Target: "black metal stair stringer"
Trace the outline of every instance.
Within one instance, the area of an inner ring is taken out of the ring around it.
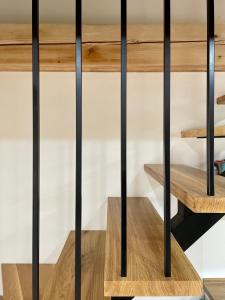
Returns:
[[[223,213],[195,213],[188,208],[181,202],[178,199],[178,213],[172,218],[171,223],[171,230],[174,236],[183,250],[185,251],[199,239],[203,235],[222,218],[225,214]]]

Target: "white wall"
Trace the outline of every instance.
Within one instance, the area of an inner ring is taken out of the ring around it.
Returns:
[[[31,73],[0,73],[0,204],[0,262],[31,262],[31,256],[32,149],[31,139],[32,105]],[[75,108],[74,73],[42,73],[41,78],[41,197],[41,262],[55,262],[69,231],[74,228],[74,158],[75,146],[74,141],[75,127],[74,114]],[[83,180],[83,229],[105,228],[106,220],[106,200],[108,196],[118,196],[120,192],[120,146],[119,142],[120,92],[120,77],[118,73],[86,73],[84,77],[84,130],[83,161],[84,165]],[[162,163],[162,73],[134,73],[128,75],[128,195],[149,196],[162,215],[162,187],[144,173],[143,167],[145,163]],[[180,130],[205,125],[206,77],[205,73],[174,73],[172,77],[172,161],[205,168],[205,140],[180,139]],[[208,277],[225,276],[225,224],[223,219],[192,247],[186,253],[200,274]],[[216,96],[225,94],[225,74],[219,72],[216,76]],[[215,158],[225,158],[224,139],[216,139]],[[225,120],[225,106],[216,106],[216,121]],[[177,212],[175,199],[173,205],[173,213]]]
[[[84,23],[95,24],[105,24],[120,23],[120,0],[83,0],[83,19]],[[44,1],[40,1],[40,21],[43,23],[74,23],[75,15],[75,1],[71,0],[67,0],[63,2],[59,0],[46,0]],[[138,1],[134,0],[129,0],[128,5],[128,21],[131,23],[147,23],[162,22],[163,14],[163,0],[142,0]],[[191,23],[193,22],[206,23],[206,0],[171,0],[172,12],[172,22],[186,22]],[[1,23],[31,23],[31,1],[23,0],[8,0],[6,1],[0,1],[0,17]],[[224,13],[225,5],[224,0],[215,0],[215,9],[216,23],[225,23],[225,18]]]

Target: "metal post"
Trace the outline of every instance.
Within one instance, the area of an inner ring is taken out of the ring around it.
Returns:
[[[170,185],[170,84],[171,62],[171,9],[170,0],[164,0],[164,107],[163,111],[164,117],[164,268],[166,277],[171,277],[171,221],[170,216],[171,212]]]
[[[121,276],[126,278],[127,274],[127,0],[121,0],[121,202],[122,200],[121,207]]]
[[[76,214],[75,241],[75,296],[75,300],[81,300],[81,244],[82,210],[82,0],[76,0],[76,209],[75,216]]]
[[[39,54],[39,0],[32,0],[32,68],[33,90],[33,202],[32,225],[32,300],[39,300],[39,221],[40,199],[39,191],[40,185],[40,109],[39,105],[40,99],[40,89]]]
[[[209,196],[213,196],[215,194],[214,177],[214,93],[215,61],[215,24],[214,17],[215,19],[214,10],[214,0],[207,0],[207,192]]]

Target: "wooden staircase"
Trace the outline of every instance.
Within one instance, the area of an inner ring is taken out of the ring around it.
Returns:
[[[190,129],[181,131],[181,137],[184,138],[206,138],[206,128],[196,128],[194,129]],[[214,129],[214,137],[221,138],[225,137],[225,125],[220,125],[222,126],[215,126]],[[217,104],[220,105],[224,105],[225,103],[225,95],[222,96],[217,98]]]
[[[74,279],[74,255],[75,249],[74,236],[74,232],[71,231],[56,265],[40,265],[40,299],[51,300],[74,300],[74,288],[75,284]],[[82,299],[87,300],[107,300],[110,298],[104,297],[104,283],[105,237],[105,231],[84,231],[82,234],[83,241],[82,246]],[[31,264],[3,264],[2,266],[3,286],[4,300],[32,300],[32,275]]]
[[[117,297],[140,296],[198,296],[202,294],[202,283],[200,278],[174,238],[172,238],[172,277],[167,279],[164,275],[164,266],[163,253],[164,249],[163,242],[163,223],[160,217],[147,198],[128,198],[128,264],[128,275],[125,279],[120,277],[120,198],[110,198],[108,204],[108,222],[106,240],[105,280],[104,278],[105,295]]]
[[[225,213],[225,178],[220,176],[215,176],[215,188],[216,192],[215,196],[207,196],[206,176],[206,172],[201,170],[184,165],[171,165],[171,193],[178,199],[186,206],[191,210],[197,213]],[[163,184],[163,165],[155,164],[151,164],[149,165],[145,165],[145,171],[153,177],[157,181],[161,184]]]
[[[4,299],[16,300],[17,299],[29,300],[32,299],[32,288],[31,290],[32,282],[32,264],[3,264],[2,267],[3,289],[4,293]],[[46,264],[42,264],[44,265],[40,265],[40,295],[42,299],[44,291],[53,273],[54,265]]]
[[[127,278],[120,278],[120,198],[109,198],[108,203],[108,220],[107,231],[82,231],[82,300],[101,300],[118,299],[136,296],[200,296],[203,290],[202,281],[185,255],[183,251],[174,238],[172,238],[172,277],[167,279],[164,275],[163,246],[163,222],[151,203],[147,198],[135,197],[137,198],[128,198],[128,274]],[[70,300],[74,300],[74,255],[75,249],[74,232],[70,232],[56,265],[40,265],[40,299],[45,300],[57,300],[61,299]],[[32,300],[31,265],[27,264],[3,264],[2,267],[4,300]]]

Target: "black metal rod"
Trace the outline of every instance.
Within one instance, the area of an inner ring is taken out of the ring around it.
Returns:
[[[215,29],[214,0],[207,0],[207,192],[209,196],[213,196],[215,194],[214,177],[214,95],[215,73]]]
[[[76,206],[75,204],[76,209],[75,214],[76,218],[75,231],[75,284],[75,300],[81,300],[81,241],[82,219],[82,0],[76,0]]]
[[[39,191],[40,187],[40,82],[39,59],[39,0],[32,0],[32,68],[33,90],[33,198],[32,233],[32,300],[39,300],[39,231],[40,199],[40,195]]]
[[[164,128],[164,187],[164,270],[166,278],[171,276],[171,215],[170,180],[170,85],[171,77],[170,79],[171,71],[171,9],[170,0],[164,0],[164,106],[163,110]]]
[[[127,274],[127,0],[121,0],[121,276],[126,278]]]

